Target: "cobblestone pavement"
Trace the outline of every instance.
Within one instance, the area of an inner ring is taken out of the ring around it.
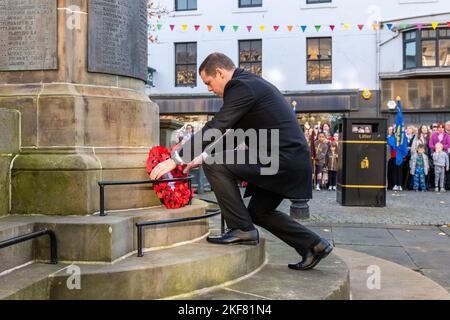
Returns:
[[[336,192],[328,191],[321,191],[313,193],[313,198],[309,203],[310,206],[311,222],[344,223],[379,224],[404,225],[442,225],[450,223],[450,192],[445,193],[425,192],[427,193],[406,191],[399,193],[388,191],[387,196],[387,204],[386,208],[346,207],[339,205],[336,201]],[[285,199],[278,209],[289,214],[291,202]]]

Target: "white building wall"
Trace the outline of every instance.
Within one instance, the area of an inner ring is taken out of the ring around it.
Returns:
[[[402,53],[402,36],[398,37],[381,46],[381,57],[377,57],[377,41],[383,42],[396,35],[386,28],[378,33],[371,29],[371,24],[376,21],[427,22],[435,21],[435,17],[430,17],[402,20],[406,18],[450,12],[450,0],[333,0],[331,4],[306,5],[306,0],[263,0],[263,8],[238,9],[238,0],[198,0],[198,10],[193,12],[172,12],[169,17],[163,19],[163,29],[157,32],[159,43],[149,45],[149,65],[157,70],[154,76],[155,87],[151,89],[151,94],[166,94],[175,95],[208,93],[199,76],[195,88],[175,87],[175,63],[174,42],[197,42],[197,64],[199,65],[208,54],[217,51],[228,54],[238,66],[238,40],[253,39],[263,39],[263,77],[274,83],[282,91],[302,91],[364,89],[379,90],[378,72],[397,72],[403,68]],[[331,84],[307,84],[306,61],[306,37],[332,37],[333,51],[333,80]],[[174,0],[156,0],[170,10],[174,11]],[[356,24],[365,24],[363,32],[357,29]],[[315,24],[323,25],[321,31],[316,33]],[[208,32],[206,28],[207,24],[214,25],[213,31]],[[308,25],[307,31],[303,34],[300,25]],[[232,30],[231,25],[240,25],[238,32]],[[293,25],[294,29],[290,34],[287,29],[286,25]],[[222,33],[218,25],[226,25],[227,29]],[[250,34],[246,28],[247,24],[253,26],[253,30]],[[181,29],[182,23],[189,26],[187,32]],[[349,30],[343,30],[343,23],[350,24]],[[279,32],[274,32],[273,25],[280,25]],[[260,24],[266,26],[264,33],[259,30]],[[198,32],[193,29],[196,24],[202,26]],[[174,31],[170,31],[169,24],[176,25]],[[332,32],[328,25],[335,25],[336,29]],[[438,17],[439,22],[448,15]]]

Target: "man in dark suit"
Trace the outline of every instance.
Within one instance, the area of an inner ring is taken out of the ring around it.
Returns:
[[[258,244],[259,235],[253,224],[261,226],[275,235],[294,248],[303,257],[301,262],[289,265],[290,269],[307,270],[313,268],[332,251],[332,245],[285,214],[275,210],[284,198],[293,199],[312,199],[312,174],[310,150],[303,133],[289,104],[277,88],[260,77],[235,67],[234,63],[226,56],[220,53],[213,53],[206,58],[199,70],[201,77],[209,91],[223,98],[223,105],[212,120],[207,123],[201,131],[197,132],[185,146],[166,161],[157,166],[150,175],[151,179],[158,179],[175,168],[178,164],[186,164],[185,172],[202,164],[206,175],[213,189],[229,229],[225,234],[218,236],[209,236],[207,240],[212,243],[223,244]],[[246,148],[233,148],[222,153],[211,151],[211,141],[203,141],[204,134],[213,129],[218,130],[225,135],[231,129],[266,131],[272,140],[265,144],[260,136],[256,144],[247,143]],[[249,153],[253,150],[259,151],[266,144],[268,155],[277,154],[276,165],[278,170],[271,174],[261,174],[268,166],[259,155],[256,162],[249,161]],[[248,182],[244,197],[252,196],[247,208],[244,203],[237,184],[239,180]],[[206,161],[225,153],[225,162]],[[244,154],[245,163],[238,163],[229,160],[238,158],[239,153]],[[200,145],[196,153],[194,148]],[[276,131],[276,136],[271,134]]]

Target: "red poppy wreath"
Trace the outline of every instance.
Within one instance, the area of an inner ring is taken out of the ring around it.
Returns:
[[[189,202],[193,194],[193,190],[189,190],[189,186],[187,181],[177,181],[175,182],[162,182],[154,183],[154,190],[157,196],[164,205],[169,209],[180,208],[186,206]],[[158,146],[151,149],[147,160],[147,171],[149,175],[155,167],[160,163],[170,158],[171,151],[164,147]],[[177,166],[176,168],[162,178],[164,179],[181,178],[188,177],[183,172],[183,166]]]

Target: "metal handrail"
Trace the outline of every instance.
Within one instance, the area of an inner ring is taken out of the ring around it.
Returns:
[[[187,181],[189,190],[193,189],[192,188],[192,180],[194,177],[192,174],[187,177],[156,180],[151,180],[129,181],[100,181],[98,182],[100,193],[100,216],[106,216],[105,207],[105,186],[131,185],[155,184],[156,183],[166,183],[182,181]],[[189,206],[192,202],[193,197],[192,192],[189,201]]]
[[[146,227],[165,224],[169,224],[181,222],[186,222],[200,220],[210,218],[217,215],[221,214],[221,209],[207,209],[206,212],[207,214],[201,216],[197,216],[184,218],[180,218],[167,220],[151,221],[142,221],[136,223],[137,230],[137,234],[138,240],[137,238],[138,248],[138,257],[144,257],[143,251],[145,236],[143,229]],[[223,222],[223,218],[221,221],[222,224],[221,229],[224,230]]]
[[[39,231],[12,238],[4,241],[0,241],[0,249],[4,248],[30,240],[34,239],[39,237],[48,235],[50,239],[50,264],[57,264],[57,240],[54,231],[48,229],[44,229]]]

